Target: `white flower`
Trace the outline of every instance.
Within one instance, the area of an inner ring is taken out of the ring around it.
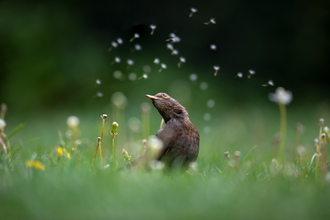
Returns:
[[[79,118],[76,116],[71,116],[67,118],[67,123],[68,127],[75,128],[79,126],[79,122],[80,122]]]
[[[292,93],[290,91],[286,91],[284,88],[280,87],[276,89],[275,94],[272,93],[268,95],[270,100],[279,104],[283,104],[285,105],[289,104],[292,100]]]

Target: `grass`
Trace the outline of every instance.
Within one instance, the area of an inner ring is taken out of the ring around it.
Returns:
[[[91,118],[88,113],[80,117],[80,150],[71,151],[73,141],[64,138],[60,142],[56,132],[51,133],[43,128],[51,125],[65,133],[65,116],[60,120],[54,117],[35,127],[31,132],[38,133],[47,140],[32,140],[24,145],[20,141],[26,137],[19,134],[29,133],[25,128],[11,137],[12,153],[10,157],[1,150],[0,177],[0,207],[2,217],[10,219],[200,219],[217,219],[221,218],[232,219],[328,219],[330,212],[327,205],[330,197],[329,180],[320,172],[320,177],[315,177],[315,162],[312,158],[315,148],[313,141],[318,135],[318,119],[313,119],[319,112],[310,107],[296,108],[288,106],[288,130],[285,154],[286,158],[285,162],[272,162],[272,158],[276,158],[278,147],[272,143],[273,136],[279,131],[280,126],[278,109],[276,105],[247,107],[245,109],[225,110],[215,109],[219,114],[214,113],[211,121],[201,121],[201,112],[191,110],[191,119],[201,133],[201,143],[197,169],[191,169],[188,174],[175,171],[170,173],[159,170],[146,171],[140,170],[112,172],[112,138],[110,132],[113,118],[109,118],[104,128],[104,135],[102,140],[103,164],[109,164],[109,168],[102,168],[98,154],[93,168],[92,164],[97,138],[101,133],[102,124],[98,123],[99,117]],[[135,158],[142,152],[142,132],[138,133],[131,132],[123,122],[119,124],[116,140],[117,167],[127,164],[120,152],[123,147]],[[295,124],[300,121],[305,127],[299,144],[305,146],[306,154],[291,160],[295,142]],[[159,127],[160,116],[152,109],[150,131],[155,134]],[[25,160],[37,160],[45,165],[45,171],[25,166]],[[58,156],[57,146],[65,147],[71,154],[70,158],[64,155]],[[241,151],[240,159],[241,172],[238,171],[234,151]],[[227,165],[227,160],[223,154],[228,150],[232,161]],[[326,126],[330,112],[323,114]],[[203,133],[205,126],[209,126],[211,133]],[[53,138],[59,141],[44,144]],[[9,124],[11,120],[9,118],[8,129],[14,129]],[[36,117],[41,121],[42,115]],[[310,118],[303,117],[308,113]]]

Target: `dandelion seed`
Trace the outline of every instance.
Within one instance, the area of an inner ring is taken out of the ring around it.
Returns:
[[[261,85],[264,87],[269,86],[267,85],[274,86],[274,84],[272,80],[270,80],[266,83]]]
[[[114,61],[112,61],[111,65],[115,64],[116,63],[120,63],[121,61],[121,60],[117,55],[114,59]]]
[[[96,84],[99,85],[101,84],[101,80],[100,79],[96,79]]]
[[[141,36],[137,33],[133,34],[135,35],[130,39],[130,43],[131,42],[135,39],[140,37]]]
[[[173,50],[172,51],[171,55],[178,55],[179,51],[175,49]]]
[[[183,57],[180,57],[180,62],[178,64],[179,69],[180,68],[182,63],[185,63],[186,61],[187,60]]]
[[[215,70],[214,76],[216,76],[218,72],[218,70],[221,68],[219,66],[215,65],[216,66],[213,66],[214,71]]]
[[[283,104],[285,105],[289,104],[292,100],[292,93],[290,91],[286,91],[284,88],[280,87],[279,88],[278,87],[273,95],[273,93],[269,94],[269,99],[274,102],[279,104]]]
[[[155,28],[156,30],[156,25],[155,24],[151,24],[150,27],[152,30],[151,31],[151,35],[155,34],[154,33]]]
[[[242,78],[243,76],[242,72],[238,72],[235,78],[238,77],[238,78]]]
[[[103,93],[101,92],[97,92],[96,97],[103,97]]]
[[[80,122],[79,118],[76,116],[71,116],[69,117],[68,117],[66,122],[68,127],[73,129],[78,127]]]
[[[116,72],[115,70],[113,74],[114,78],[119,79],[122,77],[122,72],[118,70],[116,70]]]
[[[159,58],[155,58],[153,62],[156,64],[159,64],[160,62]]]
[[[167,49],[173,50],[174,49],[172,44],[170,43],[169,43],[165,46],[167,46]]]
[[[207,113],[205,113],[203,117],[203,118],[205,121],[209,121],[211,118],[211,114]]]
[[[198,75],[194,73],[189,76],[189,77],[191,81],[196,81],[198,77]]]
[[[255,74],[255,71],[253,70],[249,70],[249,76],[248,74],[247,78],[251,78],[251,76]]]
[[[180,39],[178,36],[174,36],[176,37],[172,38],[172,43],[177,43],[181,41],[181,37]]]
[[[204,82],[203,81],[200,85],[201,90],[206,90],[208,87],[208,83]]]
[[[162,70],[167,68],[167,65],[163,63],[161,63],[161,69],[160,67],[159,72],[163,71]]]
[[[136,80],[137,76],[135,73],[130,73],[128,76],[129,80],[133,81]]]
[[[194,8],[189,9],[191,10],[191,14],[190,12],[189,17],[192,17],[195,12],[196,14],[197,10],[198,9]]]
[[[147,74],[143,74],[143,78],[146,79],[148,78],[148,75]]]
[[[216,22],[214,18],[212,18],[208,21],[203,23],[206,25],[212,24],[216,24]]]
[[[215,44],[211,44],[210,46],[211,50],[215,50],[216,51],[217,50],[217,46]]]
[[[138,44],[135,44],[134,48],[130,51],[132,52],[139,51],[143,48]]]
[[[134,63],[134,61],[130,59],[128,59],[127,61],[128,67],[127,65],[127,69],[131,69],[130,68]]]
[[[215,106],[215,101],[211,99],[207,101],[207,107],[211,108]]]
[[[119,44],[123,44],[123,40],[121,38],[117,38],[118,45]]]
[[[111,47],[107,50],[110,52],[113,48],[117,48],[118,46],[118,44],[114,41],[112,41],[111,43]]]

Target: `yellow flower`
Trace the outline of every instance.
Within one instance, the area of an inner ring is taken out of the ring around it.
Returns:
[[[25,162],[27,167],[32,167],[36,169],[43,170],[43,171],[45,170],[45,166],[39,161],[30,161],[32,160],[28,161]]]
[[[67,157],[70,158],[70,153],[67,153]]]
[[[57,150],[58,154],[62,157],[63,153],[63,150],[60,146]]]

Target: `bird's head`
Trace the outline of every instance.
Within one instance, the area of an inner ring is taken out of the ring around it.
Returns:
[[[153,104],[159,112],[163,118],[165,122],[166,122],[172,118],[183,118],[188,116],[188,113],[184,107],[176,100],[171,97],[165,93],[159,93],[154,96],[150,95],[145,95],[150,99],[151,99]]]

